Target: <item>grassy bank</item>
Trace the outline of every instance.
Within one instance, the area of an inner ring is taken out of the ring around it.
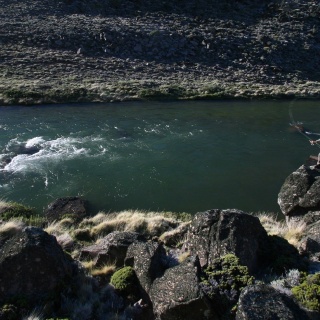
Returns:
[[[195,100],[218,99],[320,99],[320,84],[316,82],[299,83],[287,85],[274,85],[260,84],[236,83],[232,84],[214,81],[199,81],[174,84],[165,84],[149,81],[123,81],[110,84],[105,84],[97,81],[97,79],[89,79],[78,84],[66,81],[62,84],[56,84],[40,85],[31,81],[15,81],[4,85],[0,85],[0,105],[29,105],[63,103],[100,102],[133,101],[160,100]]]

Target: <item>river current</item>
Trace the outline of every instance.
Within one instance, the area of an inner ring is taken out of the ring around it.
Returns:
[[[319,149],[311,146],[306,137],[300,134],[289,125],[293,118],[314,132],[320,132],[320,101],[240,101],[200,101],[198,102],[127,103],[96,105],[60,105],[29,107],[0,107],[0,196],[2,200],[17,201],[34,207],[40,212],[49,203],[59,197],[79,195],[88,200],[92,211],[117,211],[127,209],[184,212],[192,213],[215,208],[237,208],[248,212],[267,211],[279,212],[277,196],[281,186],[287,176],[305,162],[310,154],[317,154]]]

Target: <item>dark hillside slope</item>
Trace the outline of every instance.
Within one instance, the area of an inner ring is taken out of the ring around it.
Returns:
[[[10,0],[0,0],[0,100],[3,104],[80,101],[103,101],[144,98],[246,97],[319,97],[320,65],[320,4],[314,0],[276,1],[247,1],[183,0],[173,1],[85,0],[30,0],[26,1]]]

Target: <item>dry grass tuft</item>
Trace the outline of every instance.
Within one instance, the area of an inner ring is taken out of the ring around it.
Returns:
[[[176,228],[165,232],[159,237],[159,241],[160,239],[165,244],[169,246],[176,246],[181,242],[182,242],[185,232],[186,233],[191,222],[183,222]]]
[[[69,218],[65,218],[60,221],[55,221],[49,224],[48,225],[44,230],[48,233],[57,237],[58,236],[62,235],[67,232],[70,232],[73,227],[74,223],[74,221],[73,220]]]
[[[79,225],[80,228],[96,225],[102,222],[106,219],[107,215],[106,213],[102,212],[98,212],[94,217],[88,218],[83,219],[81,223]]]
[[[85,269],[90,271],[91,273],[91,271],[94,267],[94,261],[92,260],[88,260],[90,261],[83,261],[81,262]]]
[[[93,276],[105,276],[113,274],[116,270],[116,265],[114,264],[107,264],[99,268],[96,268],[93,260],[88,260],[90,261],[85,261],[81,262],[85,269]]]
[[[291,244],[297,247],[298,246],[300,241],[303,237],[305,234],[307,226],[305,222],[301,221],[289,221],[291,222],[287,223],[287,229],[284,235],[284,238]]]
[[[12,204],[9,202],[4,200],[0,200],[0,211],[4,209],[7,209],[12,207]]]
[[[116,270],[116,266],[114,265],[106,265],[101,268],[97,269],[92,269],[91,274],[93,276],[105,276],[113,274]]]
[[[127,231],[143,233],[147,236],[159,236],[166,231],[175,228],[182,222],[174,218],[173,213],[171,216],[163,212],[146,212],[134,210],[129,210],[116,213],[105,214],[101,212],[89,219],[85,219],[80,223],[80,227],[89,227],[91,228],[90,232],[92,237],[96,238],[107,234],[113,231]]]
[[[71,228],[75,223],[74,219],[73,219],[69,217],[67,218],[65,218],[59,221],[60,226],[66,228]]]
[[[285,222],[283,221],[279,221],[274,213],[258,213],[257,217],[259,218],[260,222],[269,235],[279,235],[283,233],[283,230],[285,226]]]
[[[294,246],[298,247],[300,241],[305,234],[307,226],[305,222],[301,221],[291,221],[287,223],[284,221],[279,221],[275,215],[271,213],[261,213],[257,215],[262,225],[265,229],[269,235],[276,235],[281,237],[285,239]]]
[[[17,232],[21,231],[22,229],[26,227],[26,224],[23,222],[19,220],[11,220],[9,221],[4,223],[0,225],[0,237],[3,236],[9,236],[13,235]]]
[[[190,255],[190,253],[191,252],[187,251],[182,253],[178,256],[178,260],[180,264],[181,263],[185,261]]]

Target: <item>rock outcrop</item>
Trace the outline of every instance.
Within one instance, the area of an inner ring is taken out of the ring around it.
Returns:
[[[0,249],[0,302],[5,302],[11,299],[23,298],[27,303],[31,304],[38,303],[57,293],[63,283],[72,276],[72,265],[70,261],[64,253],[54,237],[48,234],[41,229],[33,227],[27,227],[22,230],[18,230],[1,244]]]
[[[130,245],[127,251],[125,261],[125,265],[133,267],[135,271],[141,286],[148,293],[154,280],[162,276],[164,272],[165,268],[166,252],[162,244],[155,242],[135,242]]]
[[[282,186],[278,196],[278,203],[282,212],[285,216],[287,221],[293,220],[305,220],[308,224],[319,220],[320,214],[320,171],[313,169],[308,166],[303,165],[288,176]]]
[[[218,258],[228,253],[234,253],[239,259],[241,264],[247,266],[251,273],[255,271],[259,264],[258,257],[259,248],[268,241],[268,237],[258,218],[239,210],[233,209],[223,210],[215,209],[196,214],[191,224],[185,240],[183,250],[188,251],[192,254],[197,254],[200,259],[200,263],[202,267],[208,265],[216,258]]]
[[[86,247],[81,250],[81,259],[87,259],[89,258],[93,260],[96,267],[98,267],[108,263],[115,263],[117,267],[123,267],[128,248],[131,244],[137,241],[142,241],[146,239],[141,234],[134,232],[124,232],[114,231],[102,239],[96,244]]]
[[[291,297],[278,291],[270,286],[260,284],[262,285],[257,285],[249,286],[243,290],[240,296],[238,304],[238,309],[236,315],[236,320],[259,320],[272,319],[295,320],[305,320],[309,319],[307,313],[298,306]]]
[[[150,297],[153,304],[153,310],[157,320],[162,320],[201,320],[208,319],[210,312],[201,294],[199,283],[201,266],[197,257],[190,257],[178,266],[167,269],[162,277],[155,280],[152,285],[150,292]],[[215,320],[212,315],[210,319]]]
[[[59,220],[65,215],[72,215],[76,220],[80,220],[84,218],[87,214],[85,205],[85,201],[79,197],[63,197],[65,198],[60,198],[49,204],[47,208],[44,213],[48,221],[51,222]]]

